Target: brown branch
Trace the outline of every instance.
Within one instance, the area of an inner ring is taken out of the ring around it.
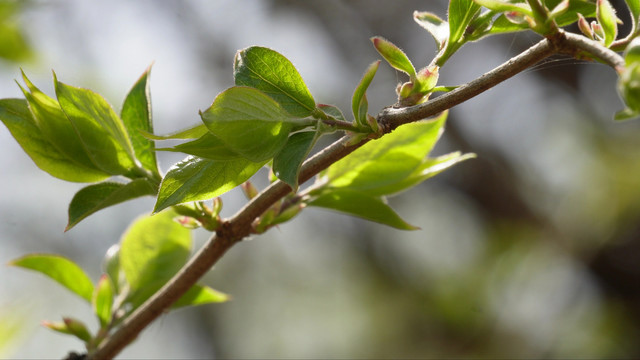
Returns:
[[[187,264],[161,289],[128,317],[114,334],[101,344],[98,350],[88,356],[92,359],[111,359],[138,336],[141,331],[164,312],[206,273],[233,245],[249,235],[252,222],[272,205],[290,192],[292,188],[280,181],[276,181],[254,198],[231,218],[224,221],[221,227]],[[476,96],[553,54],[578,50],[594,50],[569,36],[567,42],[556,39],[544,39],[519,55],[469,83],[420,105],[405,108],[387,107],[376,118],[386,134],[401,125],[430,117]],[[300,172],[300,184],[308,180],[330,165],[344,157],[368,141],[368,139],[354,145],[349,145],[350,137],[346,135],[305,162]],[[602,49],[597,48],[598,54],[602,55]],[[611,63],[618,64],[617,60]]]

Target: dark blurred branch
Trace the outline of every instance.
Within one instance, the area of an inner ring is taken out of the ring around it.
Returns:
[[[292,188],[280,181],[275,181],[232,217],[224,221],[221,227],[188,263],[160,290],[126,319],[118,330],[99,347],[96,352],[88,355],[93,359],[111,359],[138,336],[141,331],[164,312],[192,286],[235,244],[250,234],[252,222],[272,205],[290,192]],[[401,125],[433,116],[478,95],[554,54],[577,54],[581,51],[593,52],[595,57],[605,60],[615,68],[619,67],[621,58],[616,54],[612,55],[601,47],[579,40],[576,35],[560,32],[552,38],[542,40],[517,56],[478,78],[452,91],[435,98],[423,104],[406,108],[386,107],[376,118],[385,134]],[[356,144],[350,144],[352,137],[344,136],[306,161],[302,167],[300,175],[300,184],[306,181],[366,143],[368,138]]]

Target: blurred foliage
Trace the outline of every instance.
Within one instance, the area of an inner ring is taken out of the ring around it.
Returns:
[[[30,1],[14,0],[2,0],[0,3],[0,58],[13,62],[18,62],[27,60],[33,57],[34,53],[25,35],[18,18],[24,7],[29,5]]]

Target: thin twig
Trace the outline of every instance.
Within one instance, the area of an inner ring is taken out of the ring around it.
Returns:
[[[138,336],[141,331],[164,312],[192,286],[235,244],[250,234],[251,223],[274,203],[289,193],[291,189],[288,185],[277,180],[249,202],[232,217],[223,222],[221,227],[198,252],[167,284],[135,311],[123,322],[120,328],[93,353],[88,355],[90,359],[111,359]],[[435,115],[482,93],[551,55],[578,49],[598,54],[598,58],[608,59],[608,63],[615,67],[619,65],[619,60],[600,48],[578,41],[572,35],[566,37],[567,42],[544,39],[524,52],[475,80],[420,105],[404,108],[387,107],[376,117],[384,132],[388,133],[400,125],[420,120]],[[324,169],[347,155],[368,141],[367,139],[355,145],[349,145],[350,137],[346,135],[306,161],[302,167],[300,175],[300,183],[307,181]]]

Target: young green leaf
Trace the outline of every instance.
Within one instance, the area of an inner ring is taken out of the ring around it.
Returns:
[[[636,30],[638,26],[638,23],[640,15],[640,0],[625,0],[625,1],[630,12],[630,14],[632,22],[632,31]]]
[[[53,176],[67,181],[78,182],[94,182],[103,180],[111,175],[95,168],[86,167],[71,159],[61,152],[48,141],[36,124],[34,118],[29,110],[27,101],[20,99],[0,99],[0,119],[23,149],[39,168]]]
[[[368,111],[368,103],[366,97],[366,92],[378,69],[380,62],[379,60],[372,63],[366,70],[361,80],[355,90],[352,99],[352,111],[356,123],[361,126],[367,126],[366,116]]]
[[[254,162],[260,162],[272,158],[285,144],[294,121],[282,108],[277,102],[259,90],[250,87],[238,86],[227,89],[218,95],[211,106],[205,111],[201,113],[202,120],[210,131],[218,138],[225,143],[230,150]]]
[[[585,17],[596,17],[596,5],[594,1],[588,0],[570,0],[569,7],[565,12],[558,16],[554,19],[558,26],[562,27],[567,26],[576,22],[579,18],[579,13]],[[546,5],[550,8],[558,7],[562,0],[547,0]]]
[[[86,343],[89,343],[92,339],[91,335],[87,328],[85,324],[78,320],[70,317],[65,317],[62,322],[53,322],[43,321],[42,325],[52,330],[65,334],[72,335],[76,337]]]
[[[275,51],[264,47],[253,46],[237,52],[234,61],[234,72],[235,84],[239,86],[248,86],[260,90],[272,98],[278,103],[292,116],[301,118],[309,116],[315,108],[315,101],[297,70],[287,58]]]
[[[94,291],[92,302],[93,309],[100,323],[101,328],[105,328],[111,322],[112,312],[112,308],[114,297],[114,291],[111,280],[107,274],[103,274],[100,278]]]
[[[601,25],[605,35],[604,40],[604,45],[608,47],[616,39],[617,35],[617,22],[618,20],[616,15],[615,10],[608,0],[597,0],[597,5],[596,16],[600,25]]]
[[[160,140],[183,139],[196,139],[204,135],[209,132],[206,126],[202,123],[201,123],[192,127],[169,134],[165,135],[157,135],[147,132],[141,131],[142,135],[148,139],[153,140]]]
[[[172,305],[172,309],[183,308],[181,307],[203,305],[213,303],[218,303],[228,301],[230,297],[228,295],[215,290],[207,286],[197,284],[193,286]]]
[[[449,24],[445,21],[440,18],[436,15],[429,12],[423,12],[415,11],[413,14],[414,21],[415,21],[422,27],[428,31],[433,37],[439,50],[441,50],[445,47],[449,37]]]
[[[88,154],[98,167],[108,173],[115,175],[125,174],[135,167],[135,158],[132,146],[122,122],[108,103],[99,95],[89,90],[73,87],[62,83],[55,79],[55,87],[58,100],[62,109],[75,128]]]
[[[143,216],[135,220],[122,237],[119,255],[121,267],[129,285],[130,294],[128,300],[135,308],[141,304],[167,282],[186,262],[190,253],[192,241],[190,231],[173,220],[177,214],[172,211],[166,211],[153,216]]]
[[[11,261],[8,265],[16,266],[40,272],[54,280],[66,288],[91,303],[94,288],[90,279],[82,269],[76,264],[70,260],[59,255],[41,254],[31,254]]]
[[[341,121],[346,121],[344,115],[341,110],[337,107],[332,105],[322,104],[318,104],[317,107],[319,109],[327,115]]]
[[[308,155],[317,140],[319,136],[319,132],[306,131],[296,133],[290,136],[283,149],[274,157],[273,164],[273,170],[276,176],[281,180],[290,185],[294,192],[298,189],[298,179],[301,166],[303,162]]]
[[[81,169],[87,168],[84,172],[100,173],[103,178],[106,174],[103,171],[99,170],[87,153],[81,140],[73,126],[62,110],[58,102],[45,94],[30,81],[24,72],[22,72],[22,77],[29,91],[21,88],[29,104],[35,125],[40,129],[42,135],[45,139],[71,162],[75,163]]]
[[[381,37],[377,36],[371,38],[373,45],[383,58],[394,68],[407,73],[412,81],[416,78],[416,70],[411,62],[403,51],[391,42]]]
[[[228,148],[226,144],[210,132],[208,131],[199,138],[182,144],[177,145],[172,148],[159,148],[156,150],[165,151],[180,152],[212,160],[221,160],[219,161],[231,160],[241,158],[241,156]]]
[[[534,15],[533,14],[531,7],[527,4],[523,2],[519,3],[510,1],[500,0],[472,0],[476,3],[487,8],[496,12],[515,12],[530,16]]]
[[[449,37],[448,44],[454,44],[459,42],[462,38],[468,25],[476,15],[480,9],[480,5],[471,0],[450,0],[448,13],[449,33]]]
[[[349,189],[327,189],[314,196],[313,195],[307,205],[321,207],[334,210],[359,217],[403,230],[414,230],[419,228],[407,223],[380,198],[360,191]]]
[[[326,182],[328,187],[339,188],[347,188],[366,192],[372,195],[382,195],[389,192],[388,188],[395,188],[414,172],[423,163],[424,159],[431,150],[442,132],[446,117],[446,112],[434,120],[418,122],[405,125],[379,139],[372,140],[346,157],[330,166],[318,180]],[[396,189],[392,192],[400,191]]]
[[[148,68],[134,85],[125,99],[121,112],[121,118],[129,136],[136,156],[144,168],[155,174],[159,174],[154,146],[153,142],[146,138],[142,132],[153,133],[150,93],[148,83],[150,68]]]
[[[256,163],[242,158],[234,160],[222,161],[210,160],[189,156],[169,169],[161,184],[154,210],[155,213],[170,206],[185,202],[212,199],[232,189],[246,181],[262,167],[267,161]]]
[[[73,198],[69,206],[68,213],[68,223],[65,231],[68,231],[82,220],[92,214],[102,209],[139,197],[149,195],[155,195],[157,192],[157,187],[149,182],[147,179],[140,178],[131,181],[125,184],[113,182],[104,182],[87,186],[76,193]]]

